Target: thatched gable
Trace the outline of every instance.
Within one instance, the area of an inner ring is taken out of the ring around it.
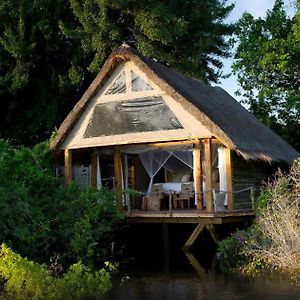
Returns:
[[[84,111],[88,102],[92,98],[115,68],[121,61],[133,61],[141,71],[167,94],[180,103],[184,109],[196,118],[217,138],[227,146],[241,154],[246,159],[261,159],[269,162],[276,161],[285,161],[290,163],[300,154],[287,143],[258,120],[220,87],[212,87],[205,84],[202,81],[190,78],[138,53],[132,49],[123,47],[111,54],[96,78],[89,87],[81,99],[75,106],[60,127],[58,131],[55,139],[51,144],[52,149],[57,150]]]

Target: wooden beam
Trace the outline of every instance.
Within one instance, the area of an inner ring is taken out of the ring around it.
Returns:
[[[194,173],[195,179],[194,177],[195,190],[197,202],[197,209],[201,209],[203,208],[202,201],[202,170],[201,157],[200,142],[198,139],[198,141],[194,143]]]
[[[65,179],[65,185],[68,185],[72,183],[73,179],[73,175],[72,158],[72,154],[71,149],[68,149],[64,150],[64,161]]]
[[[205,166],[206,186],[206,207],[207,211],[211,212],[213,211],[213,207],[212,182],[212,157],[211,144],[211,140],[209,139],[205,139],[204,142],[204,146]]]
[[[183,249],[184,254],[185,254],[188,259],[190,263],[194,268],[199,276],[201,276],[207,279],[207,272],[204,267],[201,266],[199,262],[191,252],[187,249]]]
[[[164,217],[156,217],[154,216],[150,217],[146,217],[136,216],[134,211],[128,217],[127,215],[126,221],[127,221],[131,223],[161,223],[182,224],[199,224],[199,222],[206,224],[209,223],[217,224],[221,224],[223,223],[223,219],[218,217],[203,218],[195,217],[176,217],[172,216]]]
[[[213,224],[208,224],[207,223],[206,228],[209,232],[211,236],[211,237],[215,243],[217,245],[218,245],[220,240],[218,235],[216,231],[215,225]]]
[[[147,144],[150,146],[157,147],[161,148],[166,147],[178,146],[183,145],[191,145],[198,142],[198,140],[193,139],[191,140],[174,141],[162,142],[151,142]]]
[[[232,188],[232,175],[231,156],[231,151],[229,148],[225,148],[226,169],[226,173],[227,191],[227,201],[228,209],[234,209],[233,197]]]
[[[191,235],[183,247],[184,250],[188,250],[192,245],[195,241],[205,226],[205,223],[199,223],[192,233]]]
[[[97,166],[98,168],[97,164],[98,160],[97,159],[97,155],[93,155],[92,153],[91,158],[91,186],[95,188],[97,188]]]
[[[117,203],[119,210],[123,210],[122,195],[122,168],[121,155],[120,148],[118,147],[114,147],[113,157],[114,163],[114,186],[115,190],[118,194],[118,205]]]

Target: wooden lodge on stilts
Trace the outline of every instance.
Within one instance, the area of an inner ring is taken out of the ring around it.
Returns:
[[[145,57],[125,44],[111,54],[95,79],[61,125],[51,146],[57,157],[64,157],[64,167],[61,172],[64,176],[66,185],[74,180],[84,185],[88,184],[97,188],[106,187],[115,189],[119,193],[118,207],[126,212],[129,222],[180,223],[196,223],[196,228],[185,246],[190,246],[204,227],[212,230],[215,225],[239,221],[253,216],[253,202],[262,182],[272,175],[279,166],[286,167],[300,155],[291,146],[259,121],[221,88],[207,85],[199,80],[187,77],[150,58]]]

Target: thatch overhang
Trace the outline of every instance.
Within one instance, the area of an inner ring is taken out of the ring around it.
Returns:
[[[56,137],[51,143],[51,149],[57,150],[84,111],[88,102],[96,93],[115,68],[120,62],[129,60],[134,62],[146,75],[151,80],[159,86],[163,91],[181,104],[188,112],[201,121],[204,126],[218,139],[231,149],[242,155],[245,159],[262,160],[270,162],[283,161],[290,163],[296,158],[300,156],[299,153],[280,137],[258,120],[225,91],[219,87],[212,87],[203,83],[202,81],[188,77],[165,66],[152,59],[147,58],[134,50],[126,47],[123,47],[118,50],[113,52],[109,57],[95,79],[61,125],[57,133]]]

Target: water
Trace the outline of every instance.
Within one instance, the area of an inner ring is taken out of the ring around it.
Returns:
[[[120,278],[115,279],[113,288],[106,300],[155,300],[174,300],[213,299],[265,299],[300,299],[300,288],[293,286],[287,278],[274,274],[270,274],[253,278],[246,277],[239,275],[231,275],[225,274],[218,270],[216,262],[214,258],[215,248],[207,233],[203,234],[193,249],[193,253],[184,253],[180,247],[191,227],[184,228],[171,226],[169,232],[169,252],[163,251],[164,244],[159,237],[161,227],[152,225],[147,228],[142,228],[142,233],[135,229],[126,236],[127,242],[131,240],[127,245],[128,253],[132,254],[131,259],[124,264],[120,266]]]

